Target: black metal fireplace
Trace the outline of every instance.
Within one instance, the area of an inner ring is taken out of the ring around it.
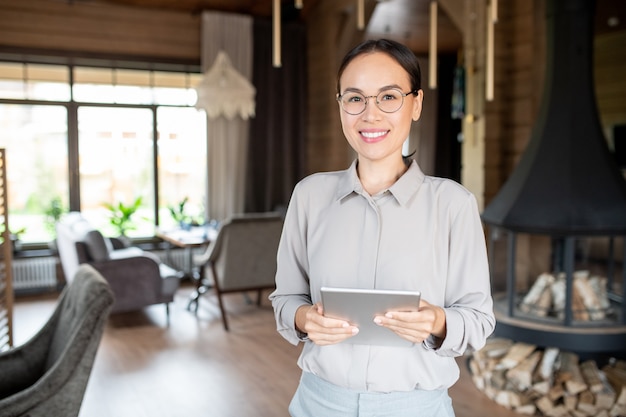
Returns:
[[[626,182],[608,148],[600,126],[593,85],[593,28],[594,2],[587,0],[548,0],[546,14],[547,52],[545,86],[539,114],[528,146],[519,164],[503,187],[482,213],[482,220],[493,229],[504,233],[508,236],[506,296],[495,301],[498,320],[495,334],[542,346],[553,346],[583,352],[626,352],[626,266],[622,265],[621,292],[610,291],[613,315],[602,322],[579,323],[574,317],[572,306],[573,280],[577,241],[592,236],[604,236],[611,240],[626,239]],[[549,236],[553,242],[553,271],[565,274],[565,315],[558,319],[533,319],[520,313],[515,274],[517,236],[522,233]],[[612,277],[608,277],[612,288],[617,287]],[[609,257],[609,270],[613,267],[614,258]],[[626,263],[626,243],[623,258]]]

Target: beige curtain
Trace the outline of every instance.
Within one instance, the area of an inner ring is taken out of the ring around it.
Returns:
[[[248,122],[238,117],[231,120],[219,116],[219,118],[207,120],[207,163],[208,167],[206,217],[222,221],[235,213],[243,212],[244,206],[246,166],[248,150]],[[248,16],[215,12],[203,12],[202,19],[201,59],[203,72],[212,66],[219,51],[224,50],[231,60],[233,67],[250,81],[252,76],[253,50],[252,27],[252,18]]]

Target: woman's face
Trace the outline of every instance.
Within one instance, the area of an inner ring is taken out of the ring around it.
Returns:
[[[418,120],[421,112],[423,93],[420,89],[417,95],[410,94],[405,97],[402,107],[394,113],[385,113],[377,107],[375,97],[368,98],[365,110],[357,115],[352,115],[344,111],[339,102],[339,110],[344,134],[352,148],[357,152],[360,162],[385,160],[391,158],[401,160],[403,142],[408,138],[412,121]],[[357,92],[365,96],[376,96],[382,91],[395,88],[404,93],[411,91],[411,86],[408,73],[390,56],[380,51],[356,57],[345,69],[340,79],[341,94],[347,92]]]

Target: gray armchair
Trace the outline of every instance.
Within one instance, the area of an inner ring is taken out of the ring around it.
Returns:
[[[150,305],[165,303],[166,311],[169,320],[169,303],[173,301],[174,294],[178,290],[182,274],[164,263],[155,255],[136,247],[126,247],[116,238],[104,238],[101,233],[93,228],[79,212],[70,212],[56,224],[57,240],[57,248],[66,280],[71,280],[79,266],[86,263],[94,267],[108,282],[115,296],[115,302],[112,309],[112,313],[138,310]]]
[[[78,416],[84,394],[104,328],[113,302],[113,295],[107,282],[98,272],[88,265],[82,265],[77,271],[71,285],[67,286],[63,291],[53,314],[39,332],[23,345],[0,354],[0,415],[4,417],[43,417],[56,416],[73,417]]]
[[[224,329],[229,329],[223,298],[223,294],[239,292],[257,291],[257,306],[261,303],[262,290],[275,288],[276,257],[283,224],[283,217],[277,213],[250,213],[235,216],[224,222],[219,231],[216,238],[209,246],[204,254],[194,257],[194,264],[199,267],[198,288],[190,300],[188,309],[194,304],[197,313],[199,297],[211,288],[215,289],[221,311]]]

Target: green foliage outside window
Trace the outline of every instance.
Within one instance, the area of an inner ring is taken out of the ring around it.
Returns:
[[[103,203],[103,204],[109,211],[109,221],[111,225],[119,234],[119,236],[126,236],[127,230],[132,230],[136,228],[133,218],[134,215],[142,204],[142,198],[140,195],[131,205],[126,205],[122,202],[118,202],[117,204]]]
[[[60,197],[54,197],[50,202],[48,206],[45,211],[46,217],[45,222],[46,227],[51,234],[55,235],[55,226],[65,211],[62,201]]]

